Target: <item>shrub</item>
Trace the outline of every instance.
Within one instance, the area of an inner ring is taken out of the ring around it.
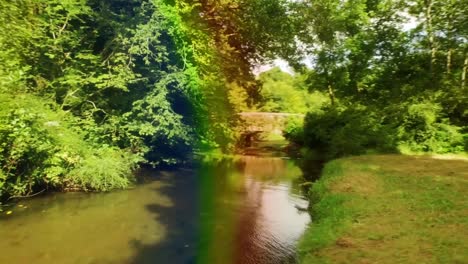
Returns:
[[[387,127],[382,123],[380,115],[373,110],[363,106],[356,106],[349,108],[339,106],[337,107],[327,107],[320,111],[308,113],[305,119],[304,126],[304,143],[307,147],[320,150],[324,153],[326,159],[342,156],[362,154],[372,149],[383,151],[387,151],[392,150],[392,139]]]
[[[78,189],[87,191],[91,190],[104,191],[108,191],[114,189],[122,189],[128,186],[132,180],[131,175],[133,167],[132,165],[136,164],[133,155],[110,147],[103,147],[93,153],[89,153],[78,166],[69,172],[65,177],[64,184],[66,189]]]
[[[401,115],[401,123],[398,128],[398,142],[400,149],[405,149],[414,152],[431,152],[438,153],[459,152],[464,150],[464,141],[461,132],[461,128],[449,123],[447,118],[444,118],[441,106],[435,103],[429,102],[424,102],[416,104],[412,104],[405,107],[404,111]]]
[[[132,170],[140,160],[139,156],[126,151],[111,147],[105,144],[92,144],[84,140],[78,127],[74,126],[74,119],[63,111],[50,108],[54,104],[30,95],[21,95],[15,96],[3,94],[0,97],[0,147],[0,198],[28,195],[40,190],[52,188],[60,188],[89,191],[94,190],[105,191],[116,188],[124,188],[131,182],[130,178]]]
[[[363,154],[370,151],[387,152],[399,151],[408,153],[421,152],[446,153],[451,152],[461,152],[467,149],[467,144],[461,127],[449,123],[449,119],[444,116],[442,107],[438,104],[430,101],[423,101],[418,103],[412,103],[408,102],[379,108],[359,105],[352,105],[347,107],[340,105],[333,107],[327,106],[318,111],[308,113],[305,119],[302,133],[296,135],[294,131],[302,131],[297,127],[290,129],[288,136],[293,140],[301,140],[304,145],[323,154],[325,159],[329,159],[341,156]]]
[[[463,134],[464,142],[464,149],[467,153],[468,151],[468,133],[464,133],[466,134]]]
[[[287,120],[286,126],[283,132],[283,136],[290,141],[301,145],[304,143],[304,128],[303,130],[304,123],[304,119],[301,117],[294,117]]]
[[[36,113],[31,113],[23,109],[15,109],[0,115],[0,164],[1,168],[0,187],[0,196],[9,195],[20,195],[32,192],[35,185],[47,182],[47,176],[44,172],[42,165],[54,154],[54,149],[52,141],[45,128],[40,125],[40,116]]]

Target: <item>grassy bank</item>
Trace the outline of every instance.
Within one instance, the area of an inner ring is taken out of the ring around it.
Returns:
[[[300,263],[468,263],[468,199],[468,159],[454,159],[450,160],[424,156],[377,155],[345,158],[332,161],[326,164],[321,179],[314,184],[310,192],[312,204],[312,223],[305,233],[299,245]]]

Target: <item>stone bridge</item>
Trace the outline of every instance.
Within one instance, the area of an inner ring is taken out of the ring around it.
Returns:
[[[302,118],[306,115],[302,114],[284,113],[260,112],[242,112],[238,114],[242,122],[241,126],[241,130],[246,134],[261,133],[271,133],[281,135],[287,124],[288,120],[295,117],[298,118]]]

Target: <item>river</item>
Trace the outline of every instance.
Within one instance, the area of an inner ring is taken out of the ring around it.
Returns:
[[[132,189],[107,193],[56,193],[20,202],[10,209],[14,212],[9,215],[2,213],[0,220],[0,263],[75,263],[79,264],[130,263],[153,263],[172,264],[185,263],[218,264],[275,264],[295,262],[295,244],[310,220],[309,214],[298,209],[307,207],[308,202],[304,199],[300,186],[301,172],[294,162],[284,157],[241,156],[235,160],[202,163],[195,168],[166,171],[142,170],[140,177],[147,180]]]

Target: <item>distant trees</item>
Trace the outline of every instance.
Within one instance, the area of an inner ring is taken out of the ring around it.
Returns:
[[[328,99],[322,94],[318,92],[310,94],[305,85],[303,75],[297,74],[293,76],[283,71],[278,67],[275,67],[262,73],[257,77],[261,84],[259,108],[260,111],[273,112],[300,113],[305,113],[311,110],[320,108]]]

